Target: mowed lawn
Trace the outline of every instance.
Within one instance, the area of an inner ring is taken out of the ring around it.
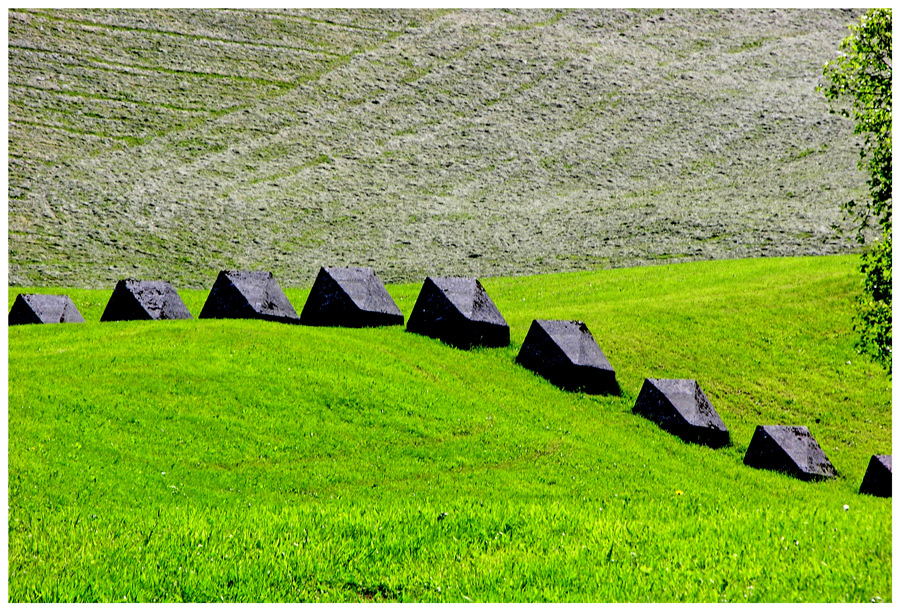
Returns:
[[[891,500],[857,494],[871,454],[891,454],[891,381],[884,372],[854,352],[850,309],[859,284],[856,256],[722,261],[539,276],[481,280],[512,328],[510,348],[461,351],[397,327],[374,329],[312,328],[254,321],[97,322],[111,291],[9,288],[9,307],[18,292],[69,293],[87,323],[9,328],[9,589],[11,601],[658,601],[891,601]],[[513,362],[533,318],[584,319],[615,369],[624,395],[610,398],[563,392]],[[645,377],[696,378],[730,430],[733,446],[718,450],[689,445],[630,412]],[[755,427],[760,424],[806,424],[841,474],[835,480],[811,484],[741,464]],[[408,318],[421,284],[387,286]],[[207,292],[183,290],[180,295],[196,318]],[[287,289],[299,314],[309,289]]]

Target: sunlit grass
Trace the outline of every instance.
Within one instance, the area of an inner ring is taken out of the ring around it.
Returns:
[[[856,286],[855,257],[826,257],[716,262],[543,276],[481,279],[511,327],[512,347],[459,351],[397,327],[359,330],[299,327],[252,321],[97,322],[110,291],[56,290],[70,295],[88,322],[82,324],[9,329],[9,584],[11,601],[139,600],[700,601],[862,601],[891,598],[891,501],[857,494],[870,454],[891,452],[890,380],[854,353],[849,311]],[[611,398],[564,393],[513,362],[532,318],[584,319],[616,370],[624,396]],[[731,432],[733,446],[719,450],[684,444],[630,411],[644,377],[696,377]],[[834,481],[811,484],[743,466],[741,460],[756,424],[808,425],[841,475]],[[387,287],[408,317],[420,285]],[[180,291],[195,317],[207,295],[201,291]],[[287,294],[299,312],[308,291],[288,289]]]

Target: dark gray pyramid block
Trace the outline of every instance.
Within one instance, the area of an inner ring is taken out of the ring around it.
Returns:
[[[392,325],[402,325],[404,321],[403,315],[373,270],[367,267],[322,267],[319,272],[300,316],[300,324],[318,326],[369,327]]]
[[[192,319],[191,315],[176,291],[172,285],[163,281],[142,281],[131,279],[127,279],[118,281],[101,317],[100,322],[136,320],[161,320]]]
[[[688,442],[700,444],[715,448],[728,445],[730,440],[728,430],[695,379],[654,379],[646,378],[633,408],[633,413],[646,417],[656,423],[663,429]]]
[[[18,294],[9,313],[8,326],[26,324],[81,323],[85,322],[78,309],[67,295],[23,294]]]
[[[620,394],[620,389],[615,377],[615,372],[584,322],[561,320],[536,320],[532,324],[517,357],[516,362],[542,376],[555,385],[566,390],[597,394]]]
[[[757,426],[744,458],[744,464],[756,468],[780,471],[805,481],[826,479],[838,475],[836,470],[806,426],[771,426]]]
[[[224,270],[219,273],[201,312],[198,318],[229,319],[258,319],[295,324],[299,323],[299,318],[271,272],[236,271]]]
[[[865,494],[888,498],[892,497],[892,455],[873,455],[870,460],[868,467],[861,484],[859,492]]]
[[[509,326],[478,280],[474,278],[435,278],[427,277],[420,292],[406,327],[407,331],[436,338],[454,347],[465,349],[477,346],[500,347],[509,345]]]

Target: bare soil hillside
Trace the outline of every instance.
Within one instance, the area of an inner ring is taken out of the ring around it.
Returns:
[[[848,121],[830,113],[815,87],[858,11],[820,10],[518,10],[403,11],[369,10],[17,10],[9,10],[9,282],[14,284],[104,287],[125,276],[167,280],[181,287],[209,287],[220,268],[271,270],[283,285],[309,285],[319,265],[369,265],[387,281],[420,280],[427,274],[505,275],[642,264],[656,261],[848,252],[854,244],[832,228],[843,224],[840,204],[865,192],[864,176],[856,169],[855,139]]]

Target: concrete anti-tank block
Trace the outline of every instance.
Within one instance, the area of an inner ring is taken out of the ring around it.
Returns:
[[[124,279],[117,283],[104,311],[101,317],[100,322],[138,320],[168,320],[189,319],[193,318],[176,291],[172,285],[163,281],[143,281],[131,279]]]
[[[805,481],[826,479],[837,476],[836,470],[806,426],[761,426],[756,428],[744,458],[744,464],[755,468],[779,471]]]
[[[299,324],[299,318],[271,272],[261,271],[243,271],[223,270],[219,274],[214,284],[199,316],[202,319],[259,319],[292,324]]]
[[[427,277],[420,292],[406,327],[407,331],[439,339],[452,346],[463,349],[469,349],[476,346],[500,347],[509,345],[510,339],[509,326],[478,280],[474,278],[435,278]]]
[[[873,455],[870,460],[869,464],[861,484],[859,492],[865,494],[888,498],[892,497],[892,455]]]
[[[646,378],[633,408],[633,413],[643,416],[657,423],[660,427],[685,441],[717,448],[728,445],[730,441],[729,433],[723,422],[696,381],[691,379],[656,379]]]
[[[565,390],[585,392],[591,394],[606,394],[619,395],[621,391],[615,377],[615,372],[585,323],[581,321],[559,320],[535,320],[532,324],[515,361]]]
[[[18,294],[8,316],[8,325],[71,323],[84,323],[84,319],[75,305],[67,295],[25,294]]]
[[[315,326],[370,327],[393,325],[402,325],[404,321],[403,315],[374,271],[367,267],[321,267],[300,316],[300,324]]]

